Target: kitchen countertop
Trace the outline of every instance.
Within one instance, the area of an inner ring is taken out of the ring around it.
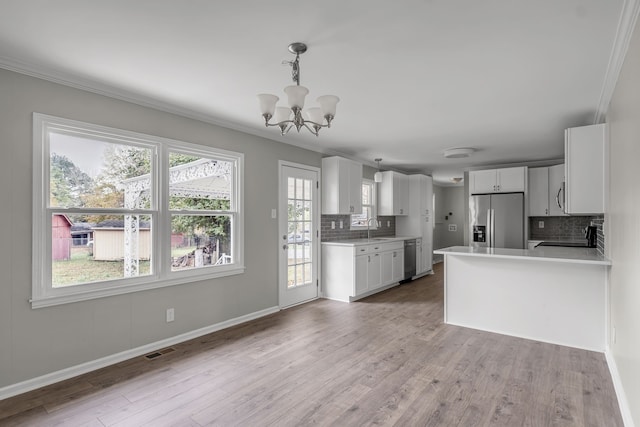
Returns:
[[[370,239],[349,239],[333,241],[320,242],[324,245],[356,246],[363,245],[381,243],[402,241],[406,240],[415,239],[419,238],[419,236],[391,236],[387,237],[374,237]]]
[[[436,254],[487,257],[498,258],[512,258],[525,259],[548,262],[576,263],[581,264],[593,264],[607,266],[611,266],[611,261],[598,253],[597,249],[589,248],[559,247],[540,247],[531,250],[527,249],[484,248],[478,248],[467,246],[454,246],[433,251]]]

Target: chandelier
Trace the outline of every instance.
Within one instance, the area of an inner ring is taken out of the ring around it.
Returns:
[[[287,50],[296,55],[295,60],[282,62],[292,67],[292,78],[295,85],[285,87],[284,91],[288,97],[289,107],[276,107],[279,97],[269,94],[257,94],[260,103],[261,113],[265,120],[265,127],[278,126],[283,136],[294,126],[298,132],[304,127],[317,137],[322,127],[329,128],[336,112],[336,105],[339,101],[338,96],[326,95],[318,97],[317,101],[320,106],[308,108],[303,111],[305,98],[309,91],[306,87],[300,85],[300,74],[299,55],[307,51],[307,46],[303,43],[297,42],[289,45]],[[269,122],[273,117],[273,123]]]

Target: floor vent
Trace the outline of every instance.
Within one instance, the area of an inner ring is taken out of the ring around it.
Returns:
[[[154,359],[161,356],[175,351],[175,348],[170,347],[145,355],[144,357],[150,360]]]

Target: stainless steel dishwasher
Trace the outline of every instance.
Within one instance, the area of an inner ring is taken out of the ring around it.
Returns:
[[[416,239],[409,239],[404,241],[404,275],[403,280],[410,280],[416,273]]]

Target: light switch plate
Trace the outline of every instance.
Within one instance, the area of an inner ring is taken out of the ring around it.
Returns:
[[[272,219],[276,219],[277,217],[277,211],[276,209],[272,209],[271,212],[271,217]]]
[[[335,221],[331,221],[331,229],[335,229]]]
[[[539,221],[538,224],[538,228],[544,228],[544,221]]]

